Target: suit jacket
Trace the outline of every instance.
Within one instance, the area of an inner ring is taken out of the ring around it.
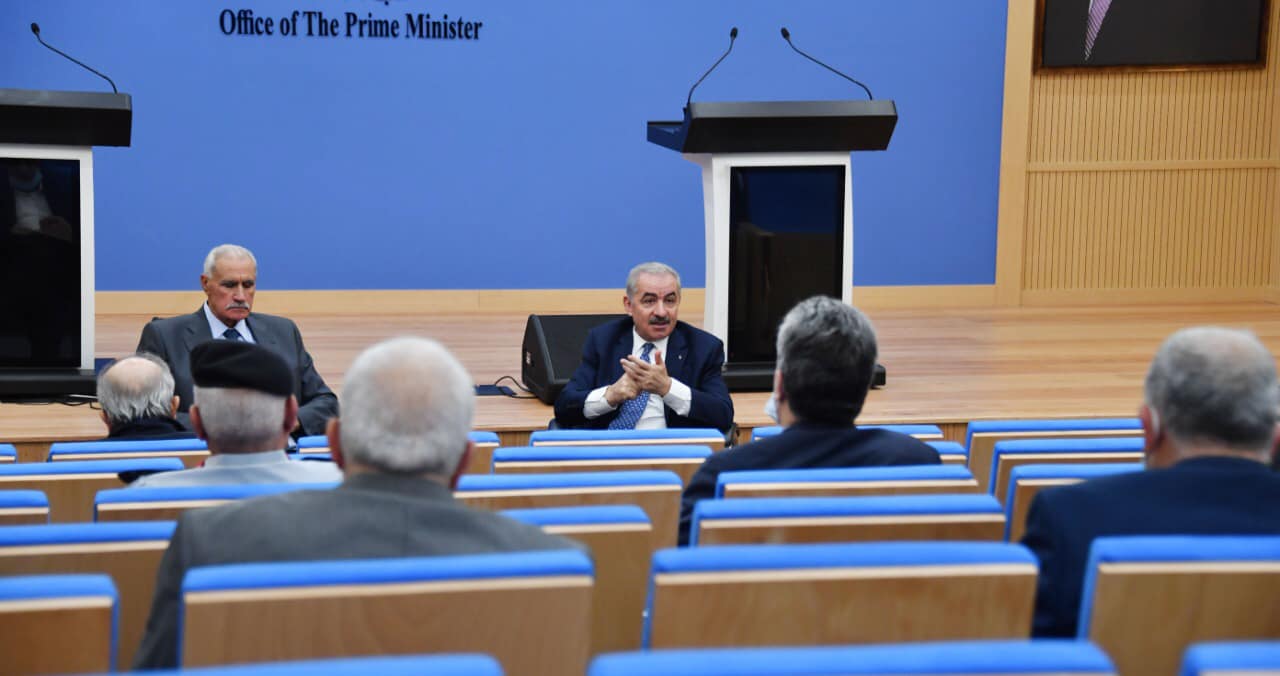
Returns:
[[[668,340],[666,353],[663,357],[669,375],[687,385],[692,390],[692,405],[688,416],[679,416],[667,406],[665,410],[667,428],[710,427],[726,430],[731,427],[733,420],[733,404],[722,377],[722,369],[725,357],[722,342],[711,334],[678,321]],[[561,427],[604,429],[619,413],[618,409],[594,419],[587,419],[583,412],[585,401],[592,390],[612,384],[624,374],[620,361],[633,351],[633,321],[627,317],[595,327],[587,336],[581,362],[570,381],[555,401],[555,419]]]
[[[317,372],[295,324],[288,318],[253,312],[246,320],[257,344],[270,349],[284,358],[294,376],[293,391],[299,402],[299,417],[302,435],[323,435],[326,421],[338,415],[338,400]],[[189,427],[187,412],[192,402],[193,384],[189,361],[190,350],[197,344],[213,339],[202,307],[192,314],[153,320],[144,326],[137,350],[154,354],[169,364],[175,380],[175,392],[179,397],[179,419]]]
[[[1257,33],[1260,19],[1260,3],[1216,0],[1112,0],[1097,34],[1090,57],[1084,60],[1090,0],[1046,0],[1043,40],[1043,61],[1045,65],[1189,63],[1195,61],[1247,61],[1256,58],[1253,42],[1241,39]]]
[[[117,424],[112,427],[104,441],[122,441],[131,440],[144,441],[182,439],[194,439],[194,434],[174,418],[164,417],[147,417],[132,420],[125,423]]]
[[[726,471],[889,466],[938,464],[942,461],[934,448],[912,437],[888,430],[874,429],[859,429],[854,426],[799,422],[785,429],[781,434],[716,453],[707,459],[691,479],[682,496],[679,544],[687,546],[693,511],[698,500],[714,498],[719,474]]]
[[[381,474],[363,474],[350,477],[336,489],[287,493],[186,512],[179,521],[158,570],[156,591],[143,640],[133,668],[173,668],[180,650],[177,641],[182,579],[193,567],[235,563],[351,559],[475,554],[573,548],[577,544],[491,512],[471,509],[454,500],[448,488],[425,479]]]
[[[1229,457],[1204,457],[1185,460],[1169,468],[1103,477],[1074,485],[1045,489],[1032,501],[1022,542],[1039,557],[1040,567],[1033,628],[1034,636],[1075,637],[1089,547],[1096,537],[1118,535],[1161,535],[1280,534],[1280,477],[1259,462]]]

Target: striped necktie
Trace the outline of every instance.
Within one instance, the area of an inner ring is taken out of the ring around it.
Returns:
[[[609,424],[608,429],[634,429],[647,407],[650,395],[649,391],[643,391],[637,396],[622,403],[617,416]],[[650,362],[650,355],[655,346],[653,343],[646,342],[643,346],[640,357],[646,363]]]
[[[227,329],[223,333],[221,338],[232,341],[242,341],[244,340],[241,334],[233,327]]]
[[[1088,15],[1085,49],[1085,60],[1089,59],[1095,42],[1101,26],[1113,0],[1091,0]]]

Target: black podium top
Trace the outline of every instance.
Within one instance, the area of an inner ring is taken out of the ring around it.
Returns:
[[[839,100],[831,101],[702,102],[689,104],[682,122],[650,121],[647,125],[649,142],[684,153],[805,152],[883,150],[887,147],[898,118],[895,103],[890,100]]]
[[[11,143],[86,146],[129,146],[131,142],[131,126],[132,118],[131,97],[127,94],[92,92],[0,89],[0,143]]]

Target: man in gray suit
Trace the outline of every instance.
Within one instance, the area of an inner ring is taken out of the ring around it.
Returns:
[[[189,353],[195,345],[213,339],[240,341],[259,344],[279,354],[287,363],[292,374],[293,393],[299,401],[298,424],[292,432],[296,436],[323,434],[326,420],[338,414],[338,400],[317,372],[296,325],[286,318],[260,313],[251,313],[256,287],[257,266],[255,257],[247,248],[226,243],[212,249],[206,257],[200,283],[208,301],[193,314],[153,320],[144,326],[136,351],[156,354],[168,364],[174,376],[179,403],[178,420],[189,425],[188,412],[193,398]]]
[[[145,635],[133,668],[166,668],[175,666],[180,649],[177,643],[182,578],[191,567],[246,562],[451,555],[571,548],[574,543],[498,515],[466,507],[452,498],[452,491],[473,447],[468,438],[474,411],[473,381],[459,362],[437,342],[419,338],[398,338],[376,345],[358,356],[344,378],[344,410],[340,418],[329,421],[327,431],[332,456],[345,473],[345,481],[333,490],[298,491],[185,513],[179,522],[159,568],[155,596]]]

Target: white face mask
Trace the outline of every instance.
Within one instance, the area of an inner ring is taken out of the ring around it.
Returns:
[[[764,405],[763,409],[765,414],[777,424],[781,424],[778,415],[776,397],[771,391],[770,396]]]

